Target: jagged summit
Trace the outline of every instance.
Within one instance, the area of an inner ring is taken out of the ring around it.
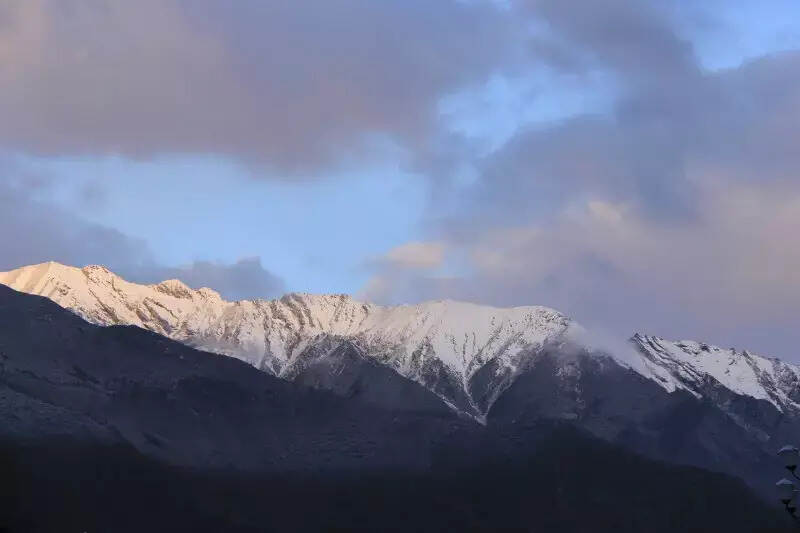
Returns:
[[[688,390],[701,397],[708,387],[707,378],[712,377],[715,382],[712,386],[719,385],[737,394],[767,401],[776,406],[780,410],[789,409],[800,409],[800,367],[774,358],[764,357],[745,350],[727,349],[705,343],[688,340],[671,341],[655,336],[637,334],[633,336],[632,341],[649,361],[668,371],[673,380],[671,386]]]
[[[345,294],[331,295],[291,293],[274,300],[227,302],[211,289],[192,289],[178,280],[169,280],[153,285],[141,285],[128,282],[101,267],[74,268],[54,263],[43,263],[0,274],[0,282],[20,291],[46,296],[91,322],[102,325],[129,324],[148,329],[196,347],[236,357],[277,376],[293,379],[307,370],[309,366],[336,350],[342,342],[350,342],[359,351],[404,376],[424,385],[457,409],[482,417],[495,397],[508,385],[530,355],[563,333],[571,323],[568,318],[552,309],[534,306],[505,309],[452,301],[436,301],[391,307],[360,302]],[[481,390],[477,392],[471,384],[483,369]],[[476,394],[486,398],[480,407],[473,398]]]
[[[164,293],[178,297],[186,297],[191,298],[192,289],[178,279],[169,279],[152,286],[157,290]]]
[[[225,301],[213,288],[192,289],[177,279],[150,285],[132,284],[99,265],[75,268],[50,261],[0,273],[0,282],[20,291],[45,296],[91,322],[102,325],[124,324],[138,326],[202,349],[239,358],[264,371],[286,379],[299,379],[311,372],[318,376],[319,366],[345,343],[362,355],[428,388],[452,407],[482,420],[498,397],[524,372],[533,366],[545,349],[565,343],[589,343],[578,334],[580,326],[556,310],[538,306],[500,308],[449,300],[430,301],[414,305],[384,306],[357,301],[347,294],[290,293],[274,300]],[[631,338],[630,349],[601,349],[588,345],[589,350],[647,378],[668,391],[685,390],[698,397],[714,396],[708,387],[722,387],[734,393],[768,401],[780,410],[800,408],[799,367],[745,351],[727,350],[694,341],[671,342],[658,337],[636,334]]]

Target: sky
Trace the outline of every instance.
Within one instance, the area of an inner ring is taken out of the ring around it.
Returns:
[[[800,90],[800,4],[793,0],[650,0],[322,0],[282,1],[140,0],[0,0],[0,270],[51,260],[74,265],[103,264],[130,280],[149,283],[177,277],[194,286],[211,286],[230,299],[275,297],[286,292],[345,293],[382,304],[412,303],[430,299],[458,299],[499,306],[542,305],[553,307],[591,328],[621,337],[641,332],[677,339],[691,338],[800,362]]]

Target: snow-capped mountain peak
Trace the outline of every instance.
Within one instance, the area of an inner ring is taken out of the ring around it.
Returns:
[[[176,279],[150,285],[129,283],[101,266],[88,266],[81,269],[54,263],[42,263],[0,274],[0,282],[20,291],[46,296],[91,322],[103,325],[124,324],[142,327],[194,346],[239,358],[273,374],[291,379],[343,342],[351,343],[366,355],[432,390],[450,404],[476,415],[483,415],[489,404],[509,383],[528,354],[561,335],[570,323],[567,317],[549,308],[532,306],[505,309],[453,301],[437,301],[390,307],[360,302],[346,295],[318,295],[294,292],[275,300],[227,302],[211,289],[192,289]],[[487,399],[478,406],[469,387],[470,378],[491,364],[492,368]]]
[[[500,308],[448,300],[430,301],[414,305],[384,306],[358,301],[344,294],[326,295],[291,293],[274,300],[225,301],[213,288],[193,289],[177,279],[146,286],[128,282],[100,265],[77,268],[50,262],[0,273],[0,282],[20,291],[45,296],[89,321],[101,325],[135,325],[205,350],[236,357],[279,377],[295,380],[346,343],[362,355],[428,388],[454,408],[483,420],[496,399],[512,384],[518,375],[534,365],[544,349],[568,342],[578,343],[655,382],[669,392],[684,390],[700,398],[713,393],[713,387],[721,387],[737,394],[771,402],[780,410],[799,408],[798,366],[743,351],[727,350],[692,341],[671,342],[657,337],[636,334],[629,342],[613,346],[594,345],[580,326],[554,309],[536,306]]]
[[[654,336],[641,335],[637,333],[631,340],[650,362],[668,371],[676,388],[684,388],[701,397],[706,387],[719,385],[737,394],[771,402],[780,410],[800,408],[800,367],[774,358],[769,358],[754,354],[746,350],[726,349],[705,343],[687,340],[670,341]]]

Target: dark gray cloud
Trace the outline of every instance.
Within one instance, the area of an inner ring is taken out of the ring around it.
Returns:
[[[301,2],[244,0],[235,2],[148,0],[133,2],[31,0],[4,4],[0,16],[0,144],[40,154],[119,154],[141,157],[167,153],[218,153],[257,161],[283,170],[310,171],[323,164],[367,154],[371,135],[384,135],[412,149],[425,144],[430,132],[436,103],[443,93],[481,79],[513,58],[515,20],[486,2],[406,0],[308,0]]]
[[[269,298],[279,295],[284,288],[283,281],[263,267],[259,258],[246,258],[232,264],[204,261],[198,261],[186,266],[172,267],[158,263],[145,241],[130,237],[116,230],[88,222],[57,207],[31,199],[31,191],[42,186],[44,179],[22,178],[0,178],[0,272],[31,264],[52,261],[79,267],[89,264],[101,264],[132,282],[155,283],[168,279],[177,278],[196,288],[207,286],[216,290],[227,299]],[[6,167],[5,172],[13,172]]]

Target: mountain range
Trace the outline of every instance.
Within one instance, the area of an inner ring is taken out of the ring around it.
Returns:
[[[551,415],[578,409],[558,377],[564,358],[581,371],[583,393],[611,397],[611,389],[665,405],[663,398],[646,384],[628,381],[629,375],[595,366],[597,356],[559,351],[543,353],[534,369],[522,373],[494,404],[485,425],[456,412],[430,391],[345,345],[328,356],[343,364],[342,374],[317,375],[326,385],[341,384],[336,375],[348,374],[349,389],[321,390],[277,378],[237,359],[203,352],[135,326],[96,326],[45,298],[0,288],[0,531],[241,531],[521,531],[708,532],[776,532],[789,530],[782,512],[757,497],[739,480],[707,470],[655,461],[593,436],[575,420],[552,420]],[[693,410],[702,406],[694,396],[678,392]],[[613,405],[618,417],[626,415],[617,396]]]
[[[667,392],[683,390],[699,398],[716,396],[708,389],[710,382],[731,393],[771,403],[780,412],[796,413],[800,407],[800,367],[777,359],[693,341],[670,341],[654,336],[634,334],[627,345],[612,350],[594,347],[582,328],[567,316],[543,306],[498,308],[453,301],[439,301],[387,307],[357,301],[346,295],[315,295],[295,292],[276,300],[225,301],[211,288],[192,289],[176,279],[149,286],[130,283],[101,266],[88,266],[81,269],[50,262],[0,273],[0,282],[16,290],[47,297],[95,325],[135,325],[200,349],[238,358],[274,376],[293,381],[306,381],[319,365],[329,366],[345,346],[432,391],[452,408],[483,421],[497,398],[544,353],[546,347],[560,344],[582,345],[656,383]]]
[[[589,333],[566,315],[545,307],[496,308],[448,300],[390,307],[359,302],[346,295],[287,294],[280,299],[228,302],[210,288],[192,289],[176,279],[149,286],[131,283],[100,266],[72,267],[50,262],[0,273],[0,282],[18,291],[45,297],[93,324],[103,326],[135,326],[201,350],[232,357],[282,381],[334,394],[377,409],[400,413],[436,413],[437,418],[450,416],[513,432],[542,420],[562,420],[605,440],[661,460],[698,466],[739,476],[765,495],[774,481],[773,454],[784,442],[800,441],[800,366],[741,350],[726,349],[694,341],[672,341],[639,333],[612,348],[593,341]],[[136,434],[136,446],[158,448]]]

